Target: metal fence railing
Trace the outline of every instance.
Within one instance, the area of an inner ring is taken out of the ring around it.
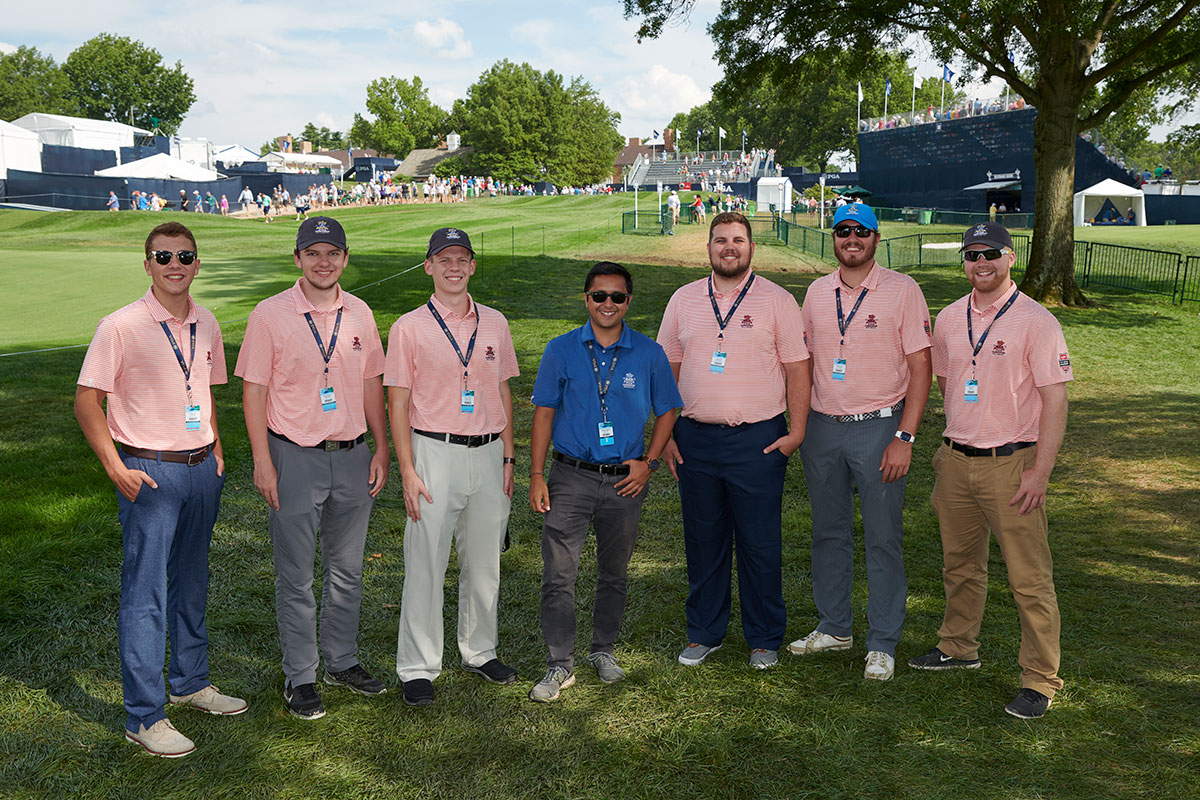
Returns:
[[[622,234],[666,235],[671,223],[669,215],[665,214],[660,215],[658,211],[652,210],[640,211],[627,211],[622,213]]]
[[[1081,288],[1085,288],[1093,283],[1140,292],[1170,296],[1173,303],[1178,296],[1186,295],[1185,269],[1187,257],[1179,253],[1094,242],[1077,242],[1076,247],[1076,270]]]
[[[1190,255],[1185,258],[1179,293],[1179,302],[1191,301],[1200,302],[1200,256]]]

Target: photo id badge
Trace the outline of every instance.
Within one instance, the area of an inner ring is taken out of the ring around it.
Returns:
[[[975,379],[967,379],[965,385],[964,402],[974,404],[978,403],[978,381]]]
[[[330,412],[336,410],[337,406],[334,391],[332,387],[325,387],[319,390],[320,399],[323,412]]]
[[[461,403],[460,412],[469,414],[473,413],[475,402],[475,394],[474,390],[467,390],[463,389],[461,395]]]
[[[201,429],[201,413],[199,405],[189,405],[185,407],[185,430],[190,431],[197,431]]]
[[[600,422],[598,426],[600,445],[605,446],[613,445],[615,441],[613,424],[606,422]]]
[[[728,353],[720,351],[714,351],[710,363],[710,371],[719,374],[723,374],[725,367]]]
[[[836,381],[845,381],[846,365],[846,359],[839,357],[835,359],[832,374],[832,379]]]

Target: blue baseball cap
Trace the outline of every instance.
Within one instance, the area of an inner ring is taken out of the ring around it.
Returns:
[[[878,231],[878,221],[872,209],[864,203],[851,203],[838,208],[834,215],[833,226],[835,227],[842,222],[849,221],[855,222],[868,230]]]

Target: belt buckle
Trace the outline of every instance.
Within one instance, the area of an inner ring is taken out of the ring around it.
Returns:
[[[325,440],[323,444],[324,451],[334,451],[342,449],[340,441],[334,440]]]
[[[204,461],[209,453],[209,448],[203,448],[205,449],[189,452],[186,463],[190,468],[198,465]]]

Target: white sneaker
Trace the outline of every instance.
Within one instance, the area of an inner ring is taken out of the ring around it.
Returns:
[[[880,651],[870,651],[866,657],[866,666],[864,670],[864,678],[883,681],[889,680],[893,677],[895,661],[893,656]]]
[[[790,654],[801,655],[830,651],[848,650],[852,645],[852,637],[838,637],[823,633],[818,630],[813,630],[808,635],[789,644],[787,648]]]
[[[169,719],[163,718],[154,724],[148,729],[140,725],[136,733],[126,729],[125,734],[127,741],[140,745],[145,751],[153,755],[168,758],[177,758],[185,756],[195,749],[194,743],[175,729]]]

